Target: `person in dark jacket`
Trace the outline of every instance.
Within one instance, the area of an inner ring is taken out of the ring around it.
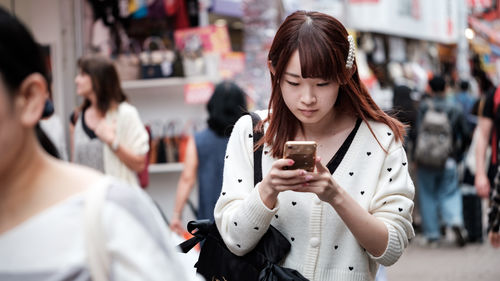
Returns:
[[[246,111],[246,96],[242,89],[232,82],[228,81],[224,81],[217,85],[212,96],[207,105],[209,116],[207,122],[208,128],[196,134],[188,140],[186,151],[186,156],[184,162],[184,169],[179,180],[178,185],[175,205],[172,219],[170,225],[171,229],[181,235],[186,230],[182,224],[182,212],[190,194],[197,181],[199,198],[198,202],[197,219],[214,219],[213,215],[213,211],[221,190],[225,151],[234,124]]]

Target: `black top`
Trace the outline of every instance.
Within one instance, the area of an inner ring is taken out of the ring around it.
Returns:
[[[341,162],[348,150],[358,130],[361,123],[362,119],[358,118],[355,126],[342,145],[329,162],[328,161],[327,167],[329,170],[331,174],[333,174]]]
[[[94,139],[97,138],[97,137],[94,131],[88,127],[88,126],[85,121],[84,116],[86,109],[85,110],[84,108],[79,117],[81,117],[82,122],[82,126],[84,131],[90,139]],[[78,116],[74,116],[77,114],[75,111],[73,111],[70,116],[70,121],[73,126],[76,126]]]
[[[475,106],[475,110],[477,111],[477,115],[485,117],[491,119],[493,122],[493,130],[495,130],[497,135],[497,141],[496,145],[497,149],[497,163],[495,164],[492,163],[492,158],[489,159],[490,164],[488,170],[488,177],[492,186],[497,170],[498,163],[500,159],[500,146],[499,148],[500,142],[500,110],[494,110],[494,100],[495,90],[488,92],[486,97],[484,101],[484,104],[482,108],[482,112],[479,112],[479,101]],[[491,145],[491,138],[489,141]]]

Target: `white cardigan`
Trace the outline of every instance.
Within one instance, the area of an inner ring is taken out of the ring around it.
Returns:
[[[139,155],[144,155],[149,151],[148,134],[143,124],[135,107],[126,102],[121,102],[116,110],[110,110],[107,112],[105,117],[107,122],[111,123],[116,122],[116,136],[120,145],[122,145],[133,152]],[[129,169],[116,155],[107,145],[103,145],[103,157],[105,173],[116,177],[132,185],[138,185],[137,173]]]
[[[388,153],[384,151],[371,133],[366,123],[362,122],[344,158],[332,176],[361,206],[386,224],[389,235],[388,246],[381,257],[374,257],[363,249],[331,205],[320,200],[315,194],[286,191],[279,194],[275,209],[268,209],[261,200],[258,191],[253,182],[253,153],[252,124],[250,115],[245,115],[235,125],[227,147],[222,191],[214,211],[215,220],[222,237],[230,250],[237,255],[242,255],[253,249],[271,224],[290,240],[292,247],[282,266],[297,270],[310,280],[374,280],[379,263],[385,265],[390,265],[396,262],[414,234],[411,218],[413,206],[414,186],[408,172],[408,163],[401,143],[395,141],[393,132],[385,124],[374,122],[369,123],[381,144]],[[265,146],[262,161],[263,177],[268,173],[274,160],[268,152],[270,147]],[[263,119],[268,113],[260,110],[259,114]]]

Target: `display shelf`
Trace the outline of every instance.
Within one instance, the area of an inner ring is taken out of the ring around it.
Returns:
[[[165,78],[151,79],[131,80],[122,82],[122,88],[127,91],[128,90],[136,90],[152,88],[173,87],[182,87],[186,84],[192,83],[209,82],[217,82],[221,78],[206,76],[196,76],[194,77],[179,77]]]
[[[150,164],[148,168],[150,174],[151,173],[163,173],[176,172],[180,172],[183,170],[184,166],[184,164],[182,163],[166,163],[162,164]]]

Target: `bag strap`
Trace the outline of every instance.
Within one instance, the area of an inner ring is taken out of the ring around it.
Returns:
[[[193,221],[190,221],[187,226],[188,232],[194,236],[178,245],[183,253],[187,253],[197,244],[205,239],[209,232],[211,227],[214,222],[210,220],[197,220]],[[254,186],[262,180],[262,160],[263,144],[258,149],[254,150]],[[259,115],[253,112],[247,113],[252,117],[253,139],[253,148],[263,136],[262,130],[256,130],[257,126],[258,126],[261,119]]]
[[[109,178],[107,177],[101,182],[103,183],[92,187],[87,193],[85,198],[84,217],[84,233],[85,245],[88,257],[88,263],[92,280],[97,281],[104,281],[108,280],[110,269],[111,260],[106,249],[106,238],[103,230],[101,218],[102,210],[105,202],[109,184]]]
[[[254,159],[254,186],[261,181],[262,181],[262,159],[263,145],[259,146],[258,149],[254,150],[256,145],[260,140],[263,136],[263,134],[262,130],[256,130],[258,125],[261,120],[259,115],[257,113],[253,112],[249,112],[250,115],[252,119],[253,137]]]

